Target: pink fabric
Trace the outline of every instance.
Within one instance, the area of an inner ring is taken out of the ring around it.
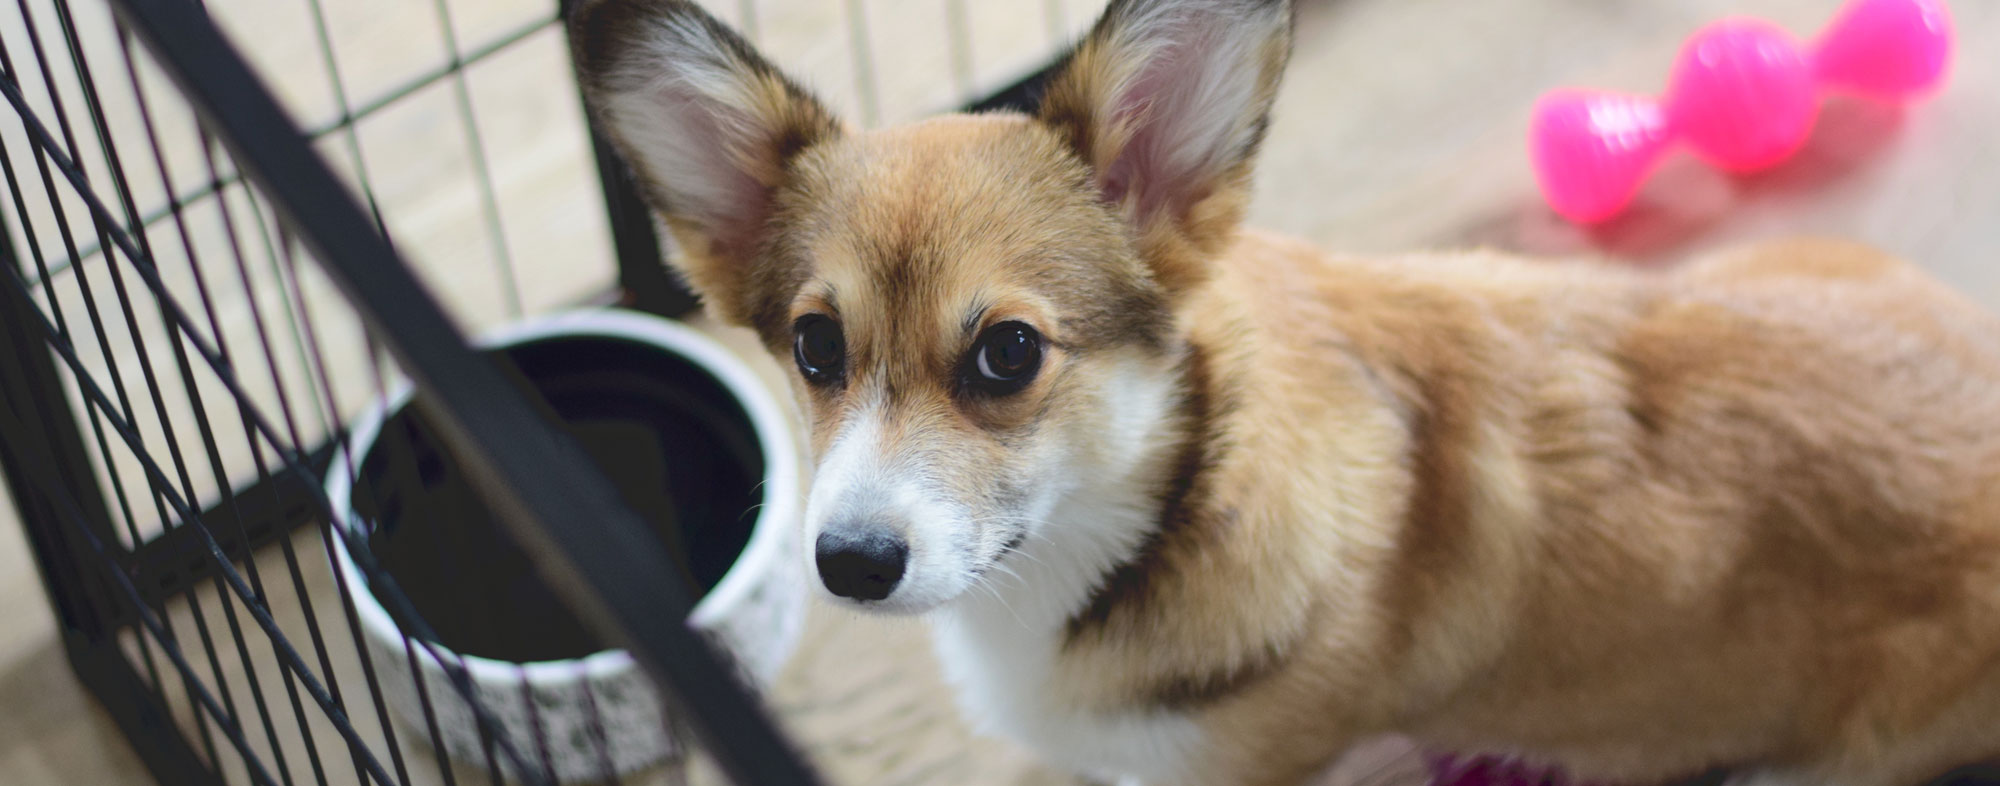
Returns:
[[[1554,768],[1536,766],[1513,759],[1489,756],[1466,756],[1434,755],[1428,757],[1432,775],[1431,786],[1597,786],[1570,779]]]

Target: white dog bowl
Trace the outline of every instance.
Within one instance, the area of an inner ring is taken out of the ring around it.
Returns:
[[[688,623],[730,654],[753,687],[768,683],[789,656],[803,624],[805,588],[792,553],[799,501],[799,453],[789,419],[750,369],[721,345],[683,325],[647,315],[608,309],[565,313],[509,327],[481,341],[482,348],[509,353],[603,464],[608,462],[587,436],[612,445],[638,445],[637,460],[620,459],[604,469],[643,514],[661,519],[644,498],[674,506],[662,527],[666,537],[687,537],[692,592],[701,593]],[[362,536],[443,641],[431,644],[445,659],[464,665],[478,696],[531,767],[544,768],[560,780],[597,780],[655,764],[676,751],[657,694],[626,651],[583,646],[585,633],[536,580],[521,581],[525,558],[495,531],[483,510],[461,516],[468,493],[405,405],[411,395],[404,386],[354,422],[347,450],[338,452],[324,482],[338,525]],[[336,568],[354,604],[383,690],[404,730],[428,741],[431,727],[410,665],[414,653],[442,747],[455,759],[482,766],[487,757],[474,718],[438,663],[418,641],[410,644],[369,588],[340,538],[335,539]],[[642,421],[584,415],[594,426],[581,426],[564,402],[590,401],[594,384],[621,392],[601,397],[611,409],[654,406],[629,389],[661,390],[701,415],[654,429],[630,425]],[[730,520],[719,512],[736,508],[730,499],[706,499],[712,489],[740,488],[747,480],[755,519]],[[667,468],[680,473],[680,498],[655,490],[654,476]],[[546,386],[535,368],[552,364],[566,369]],[[405,480],[381,481],[398,470],[422,487],[411,493]],[[404,483],[401,496],[381,491],[375,483]],[[714,440],[679,426],[715,426]],[[751,452],[762,458],[760,473],[743,463]],[[689,503],[688,484],[699,486],[701,504]],[[390,445],[381,461],[372,461],[379,444]],[[398,549],[414,550],[399,568]],[[456,638],[466,653],[444,646]],[[566,645],[591,651],[558,652]]]

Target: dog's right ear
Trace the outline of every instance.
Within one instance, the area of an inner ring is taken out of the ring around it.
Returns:
[[[1125,214],[1160,280],[1170,291],[1185,290],[1204,276],[1200,261],[1219,252],[1232,236],[1248,202],[1250,173],[1291,48],[1291,0],[1112,0],[1098,23],[1051,78],[1037,114],[1094,172],[1102,199]]]
[[[571,49],[587,105],[601,128],[637,172],[649,200],[665,219],[681,249],[674,262],[720,319],[747,325],[753,316],[747,286],[773,210],[773,197],[797,153],[841,134],[841,124],[820,103],[758,55],[749,44],[691,2],[676,0],[586,0],[570,12]]]

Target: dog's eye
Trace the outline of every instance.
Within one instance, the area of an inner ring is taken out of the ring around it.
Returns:
[[[843,373],[845,356],[844,336],[839,324],[824,315],[811,314],[800,318],[795,324],[795,360],[806,380],[815,384],[827,384],[838,380]]]
[[[1010,393],[1019,390],[1031,382],[1040,366],[1042,354],[1041,337],[1031,327],[1019,322],[1005,322],[991,327],[982,334],[974,347],[969,381],[986,392],[996,394]]]

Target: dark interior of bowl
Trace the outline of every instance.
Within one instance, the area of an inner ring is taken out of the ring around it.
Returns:
[[[501,350],[539,391],[631,506],[648,521],[681,567],[692,596],[700,597],[719,581],[747,545],[759,503],[765,459],[746,413],[733,395],[707,371],[677,355],[643,343],[598,336],[568,336],[523,343]],[[421,417],[409,406],[389,416],[365,459],[353,495],[354,510],[375,526],[368,539],[370,550],[446,646],[459,653],[516,662],[583,657],[605,648],[537,577],[526,555],[511,542]]]

